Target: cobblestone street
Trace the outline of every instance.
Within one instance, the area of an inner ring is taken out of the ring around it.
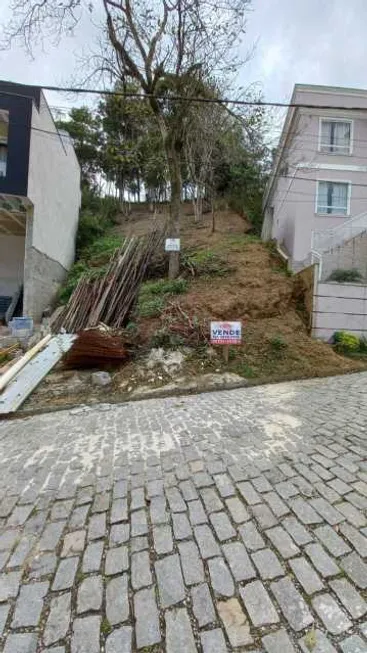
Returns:
[[[6,653],[100,653],[126,653],[134,651],[178,653],[244,651],[255,653],[358,653],[367,652],[367,373],[186,397],[144,401],[122,405],[105,405],[0,422],[0,650]]]

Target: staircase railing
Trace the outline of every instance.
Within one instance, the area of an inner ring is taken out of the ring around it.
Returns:
[[[311,248],[313,252],[323,253],[341,245],[359,235],[367,231],[367,212],[365,212],[347,220],[336,227],[325,230],[314,230],[312,233],[312,243]]]

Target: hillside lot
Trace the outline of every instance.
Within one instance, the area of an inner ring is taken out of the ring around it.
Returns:
[[[162,278],[149,279],[143,284],[138,303],[127,330],[128,336],[134,343],[134,350],[129,362],[117,370],[109,370],[112,376],[112,383],[105,387],[94,386],[90,381],[90,371],[63,371],[61,367],[49,375],[24,406],[25,409],[37,407],[101,401],[117,401],[135,396],[142,385],[145,395],[151,389],[166,386],[176,380],[193,379],[199,375],[233,373],[253,384],[300,378],[323,376],[358,371],[367,367],[364,361],[340,356],[330,345],[311,339],[307,326],[308,318],[295,276],[290,276],[274,248],[265,245],[255,236],[248,232],[248,224],[238,215],[227,210],[217,213],[215,234],[211,234],[211,217],[206,215],[202,224],[195,224],[193,216],[185,215],[182,233],[182,273],[180,278],[172,283],[164,275],[164,254],[159,262]],[[208,345],[209,325],[211,319],[230,320],[241,320],[243,324],[243,346],[230,348],[228,365],[223,358],[221,348],[213,348]],[[140,212],[113,228],[113,236],[118,237],[143,234],[151,228],[153,217],[147,213]],[[163,353],[150,355],[152,348],[177,351],[167,366],[162,359]],[[159,215],[156,220],[163,222],[165,216]]]

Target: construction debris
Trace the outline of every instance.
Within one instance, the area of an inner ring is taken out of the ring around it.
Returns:
[[[25,365],[17,373],[0,395],[0,415],[4,415],[16,411],[42,380],[61,358],[64,353],[68,350],[75,338],[75,335],[64,334],[60,335],[53,338],[46,343],[42,341],[38,345],[46,345],[43,351],[39,351],[33,358],[27,360]]]
[[[0,348],[0,369],[1,371],[1,366],[4,362],[4,364],[12,359],[19,350],[20,346],[19,343],[15,343],[5,348]]]
[[[208,343],[208,329],[209,325],[205,320],[201,319],[196,316],[196,311],[190,315],[182,309],[179,302],[175,301],[170,301],[162,313],[161,319],[164,326],[169,332],[178,336],[188,345],[197,346]]]
[[[26,366],[31,359],[44,347],[46,346],[51,339],[51,335],[47,335],[33,347],[28,351],[8,370],[0,377],[0,392],[4,389],[9,382],[15,377],[22,368]]]
[[[82,331],[78,336],[73,345],[64,358],[64,368],[69,369],[77,369],[100,368],[119,365],[128,359],[128,351],[126,347],[123,343],[122,337],[114,335],[107,330],[92,329],[90,330]]]
[[[63,328],[69,333],[76,333],[88,328],[96,326],[100,322],[115,328],[122,328],[126,323],[137,298],[141,283],[153,254],[162,247],[163,239],[162,231],[154,230],[147,237],[126,239],[123,245],[114,255],[104,276],[98,280],[87,274],[82,276],[68,303],[57,317],[52,326],[53,330],[57,331]]]

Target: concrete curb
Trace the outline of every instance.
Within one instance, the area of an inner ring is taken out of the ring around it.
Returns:
[[[353,370],[342,373],[320,375],[316,377],[302,376],[288,376],[270,381],[261,379],[253,380],[244,379],[242,384],[238,382],[224,384],[220,387],[196,388],[182,388],[168,391],[163,388],[165,387],[152,389],[152,393],[144,393],[140,396],[134,396],[123,394],[117,398],[113,398],[107,401],[98,401],[88,404],[74,403],[58,406],[43,407],[36,409],[21,410],[7,415],[0,415],[0,421],[8,421],[16,419],[21,419],[38,415],[71,410],[78,408],[91,408],[103,405],[111,405],[126,404],[146,400],[189,396],[214,392],[220,392],[266,385],[275,385],[279,383],[302,381],[312,381],[317,379],[338,377],[341,376],[351,376],[366,373],[366,370],[357,371]]]

